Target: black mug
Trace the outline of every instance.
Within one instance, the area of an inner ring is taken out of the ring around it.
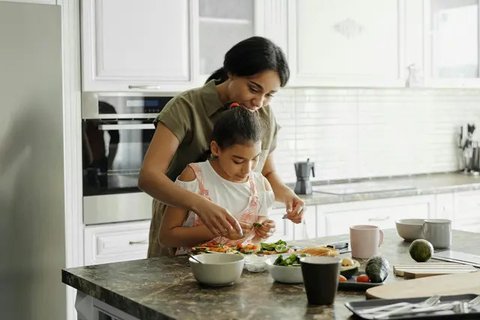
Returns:
[[[316,256],[308,256],[300,259],[302,272],[308,303],[314,305],[330,305],[334,302],[338,286],[340,267],[341,259],[336,257]]]

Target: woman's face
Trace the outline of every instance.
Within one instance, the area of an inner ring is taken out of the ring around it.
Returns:
[[[226,148],[221,149],[215,141],[211,141],[211,150],[216,159],[212,164],[221,177],[227,180],[235,182],[243,182],[247,181],[250,172],[255,169],[259,159],[261,151],[261,141],[242,144],[235,144]]]
[[[279,76],[277,72],[272,70],[267,70],[254,75],[246,77],[244,76],[229,75],[229,78],[227,86],[227,93],[228,101],[232,101],[240,103],[250,110],[255,111],[264,106],[268,105],[273,96],[278,90],[281,84]]]

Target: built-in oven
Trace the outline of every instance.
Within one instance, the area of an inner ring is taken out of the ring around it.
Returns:
[[[84,224],[93,224],[151,219],[151,198],[137,188],[139,172],[146,152],[155,130],[154,120],[172,96],[147,94],[91,93],[85,92],[82,97],[82,135]]]

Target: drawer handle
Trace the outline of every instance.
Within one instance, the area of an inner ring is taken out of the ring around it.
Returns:
[[[134,245],[147,244],[147,240],[142,240],[138,241],[129,241],[129,245]]]
[[[388,215],[387,217],[383,217],[369,218],[368,221],[375,222],[382,221],[386,221],[390,219],[390,218]]]

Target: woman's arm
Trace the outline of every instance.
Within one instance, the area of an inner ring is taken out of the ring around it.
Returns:
[[[262,173],[266,178],[269,182],[275,195],[275,200],[285,203],[287,216],[286,217],[295,223],[300,223],[303,217],[304,201],[297,196],[293,191],[282,182],[280,178],[275,171],[273,162],[272,153],[270,153],[267,159],[263,168]]]
[[[169,179],[165,174],[172,159],[179,146],[179,142],[175,135],[165,126],[159,123],[156,129],[152,140],[146,153],[140,173],[138,185],[140,189],[147,193],[151,196],[171,206],[177,207],[197,213],[204,223],[207,228],[215,235],[235,233],[242,232],[238,222],[227,210],[219,206],[200,195],[186,190],[178,186]]]

